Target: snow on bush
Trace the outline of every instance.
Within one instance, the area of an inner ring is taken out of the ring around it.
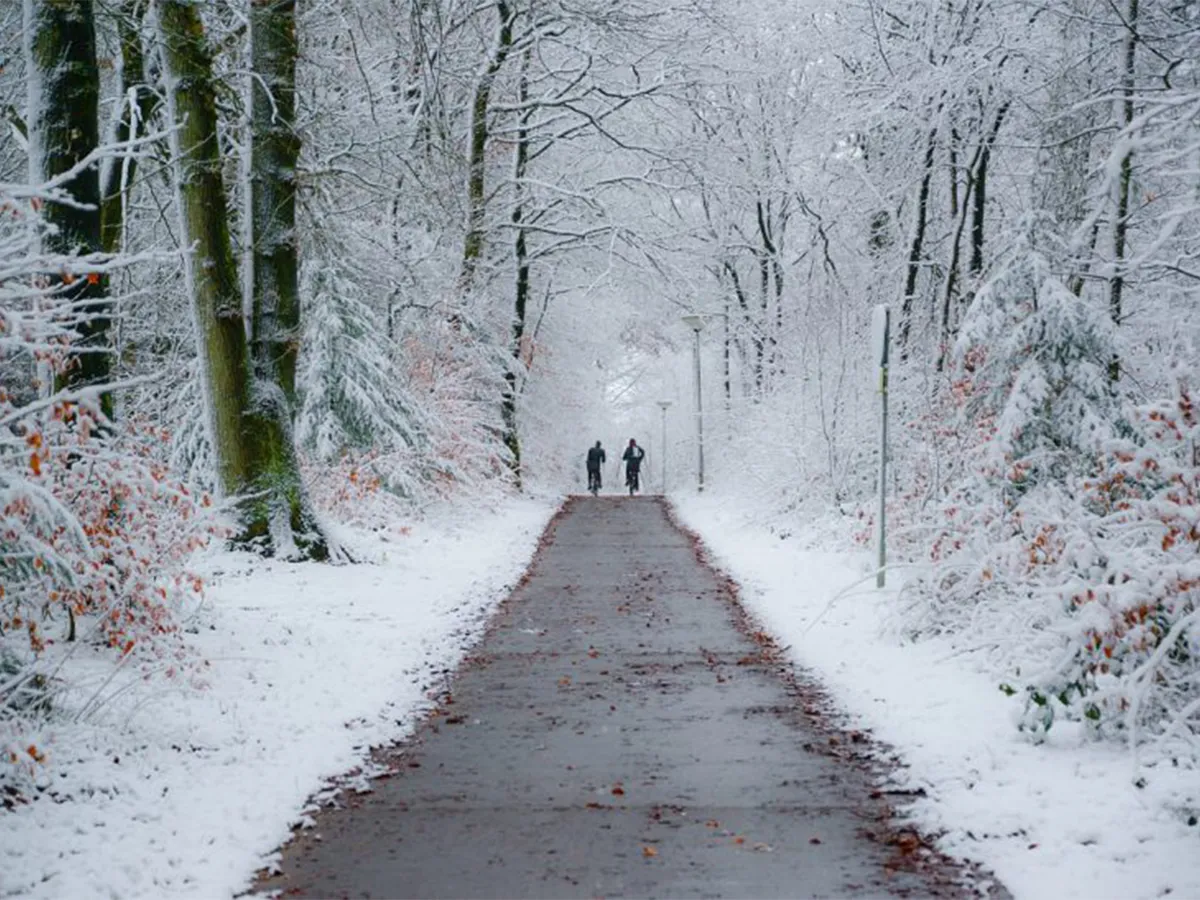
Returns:
[[[68,286],[76,278],[91,277],[79,260],[45,257],[39,250],[38,196],[0,187],[0,415],[0,786],[5,804],[28,793],[46,759],[46,748],[34,739],[44,722],[57,713],[58,699],[69,686],[66,662],[83,646],[106,653],[114,666],[134,661],[172,673],[177,647],[169,640],[177,627],[179,613],[196,605],[203,585],[186,571],[187,558],[219,526],[205,510],[210,502],[173,480],[160,457],[167,436],[134,420],[118,426],[102,420],[98,402],[101,385],[77,390],[57,386],[70,362],[76,312],[55,285]],[[82,718],[99,699],[106,682],[72,712]]]
[[[389,340],[369,306],[360,300],[357,286],[334,266],[305,268],[305,296],[310,298],[306,312],[299,385],[302,401],[296,424],[296,443],[317,462],[333,464],[333,468],[368,472],[370,478],[400,496],[412,496],[417,490],[426,466],[422,452],[427,446],[425,417],[421,415],[397,374]],[[340,474],[333,481],[344,484]],[[331,486],[321,486],[327,495]]]
[[[1117,400],[1107,375],[1117,351],[1108,315],[1064,287],[1031,242],[1018,247],[970,305],[955,351],[956,379],[935,415],[940,439],[956,446],[951,466],[935,475],[924,470],[917,481],[935,486],[920,500],[912,493],[898,503],[907,522],[919,524],[898,545],[926,565],[906,588],[905,625],[911,634],[953,632],[972,650],[986,652],[1005,675],[1004,690],[1025,695],[1019,727],[1038,740],[1061,718],[1086,722],[1098,734],[1118,735],[1135,745],[1193,741],[1200,733],[1200,650],[1196,598],[1200,585],[1200,467],[1196,458],[1197,416],[1186,386],[1172,399],[1128,409]]]

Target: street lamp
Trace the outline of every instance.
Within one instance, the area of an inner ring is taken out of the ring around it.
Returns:
[[[702,397],[700,347],[700,333],[704,325],[704,316],[695,313],[682,316],[684,323],[694,331],[694,346],[693,351],[694,361],[698,459],[698,492],[703,492],[704,486],[703,408]]]
[[[667,437],[666,416],[668,408],[672,405],[673,401],[669,400],[659,400],[657,402],[662,414],[661,418],[662,426],[662,440],[660,449],[661,463],[661,489],[663,494],[666,495],[667,479]]]

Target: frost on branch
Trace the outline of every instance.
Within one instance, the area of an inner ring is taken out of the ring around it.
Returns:
[[[1200,429],[1190,392],[1182,382],[1173,398],[1149,404],[1124,407],[1107,382],[1107,364],[1118,352],[1106,312],[1063,287],[1042,255],[1029,245],[1019,247],[979,293],[966,316],[956,350],[955,384],[947,399],[951,419],[973,464],[955,472],[938,503],[926,513],[935,530],[925,550],[932,567],[909,588],[915,631],[947,631],[988,652],[1009,675],[1002,688],[1025,698],[1019,727],[1040,741],[1059,720],[1083,721],[1092,731],[1171,753],[1200,736],[1200,640],[1197,601],[1200,584],[1200,476],[1196,447]]]
[[[66,711],[84,718],[104,699],[94,690],[84,695],[63,674],[62,664],[71,654],[87,653],[108,659],[109,665],[156,660],[179,649],[171,642],[180,612],[193,608],[203,591],[200,581],[186,572],[187,559],[215,528],[204,511],[209,502],[170,477],[159,452],[167,437],[136,418],[117,424],[103,420],[98,398],[107,385],[53,389],[73,357],[75,307],[57,286],[82,265],[81,259],[42,254],[37,194],[0,187],[0,331],[0,784],[6,799],[27,792],[48,753],[30,738],[46,718]]]
[[[296,424],[296,440],[299,447],[320,464],[346,464],[356,483],[361,476],[405,498],[416,493],[424,471],[423,453],[427,446],[426,424],[399,376],[391,345],[370,307],[358,299],[359,289],[332,266],[327,269],[309,268],[306,279],[305,330],[298,383],[301,405]],[[371,474],[359,476],[359,469],[364,469]]]
[[[1051,270],[1050,262],[1038,248],[1050,241],[1032,221],[1000,265],[997,274],[983,286],[966,312],[956,347],[956,363],[972,387],[964,414],[969,418],[995,418],[995,440],[990,443],[991,464],[1009,469],[1005,476],[1015,491],[1048,479],[1060,479],[1090,463],[1103,442],[1111,436],[1118,415],[1106,368],[1115,355],[1114,328],[1105,311],[1073,294]]]

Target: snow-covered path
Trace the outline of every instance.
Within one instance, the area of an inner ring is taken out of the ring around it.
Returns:
[[[205,689],[169,692],[162,684],[141,688],[137,678],[96,717],[46,734],[52,774],[46,794],[37,802],[0,816],[0,896],[59,898],[229,897],[244,889],[324,782],[361,764],[370,747],[403,737],[427,703],[426,691],[441,684],[527,565],[555,503],[516,499],[493,509],[459,510],[379,534],[355,536],[355,551],[374,562],[351,566],[300,565],[256,560],[243,554],[221,554],[210,561],[210,604],[193,626],[190,644],[208,662]]]
[[[1034,746],[1013,725],[1022,699],[1006,697],[999,689],[999,679],[981,667],[967,645],[939,638],[913,643],[898,634],[897,587],[876,591],[868,552],[817,552],[801,549],[803,542],[762,526],[760,517],[740,507],[736,498],[692,495],[675,500],[680,518],[703,538],[717,564],[740,584],[744,605],[787,647],[793,660],[821,680],[855,726],[867,729],[896,750],[905,767],[895,774],[901,786],[920,795],[910,812],[922,827],[939,835],[943,851],[979,862],[995,873],[1018,900],[1147,900],[1162,896],[1200,898],[1200,838],[1186,811],[1200,808],[1200,777],[1186,766],[1137,770],[1125,747],[1091,741],[1070,722],[1055,727],[1046,745]]]
[[[722,581],[698,560],[692,540],[670,523],[659,500],[580,497],[556,521],[530,573],[450,686],[452,692],[410,742],[380,758],[388,773],[368,795],[349,795],[285,850],[281,875],[260,886],[292,896],[417,897],[805,897],[955,894],[952,867],[925,852],[914,834],[890,841],[885,807],[866,772],[844,757],[822,752],[835,738],[819,729],[799,687],[785,679],[773,644],[741,627],[740,611]]]

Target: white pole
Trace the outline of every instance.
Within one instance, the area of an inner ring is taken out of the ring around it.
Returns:
[[[662,416],[661,420],[662,444],[660,451],[662,457],[661,464],[662,481],[661,484],[661,491],[664,496],[667,492],[667,427],[666,416],[668,408],[672,405],[673,401],[669,400],[657,400]]]
[[[695,337],[694,346],[695,391],[698,457],[698,492],[702,493],[704,489],[704,453],[703,418],[700,343],[700,328],[695,328],[694,333]]]
[[[879,498],[877,532],[878,564],[876,584],[879,589],[885,587],[887,558],[886,547],[886,492],[888,445],[888,385],[890,312],[886,306],[882,305],[875,308],[872,325],[874,346],[880,369],[879,388],[881,399],[881,415],[879,457]]]

